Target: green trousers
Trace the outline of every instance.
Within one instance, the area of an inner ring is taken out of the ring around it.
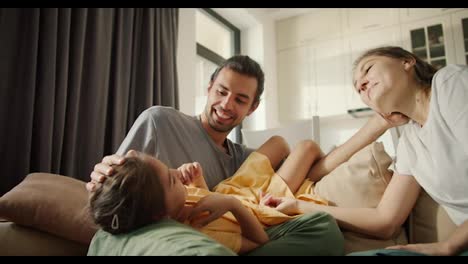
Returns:
[[[271,240],[264,245],[250,252],[245,255],[252,256],[261,256],[266,255],[270,256],[274,255],[279,256],[287,255],[292,256],[333,255],[344,255],[344,238],[334,218],[328,214],[319,211],[318,213],[306,214],[276,226],[271,227],[266,230]]]

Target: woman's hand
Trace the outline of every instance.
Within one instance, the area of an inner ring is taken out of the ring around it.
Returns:
[[[398,112],[394,112],[390,113],[384,113],[386,114],[378,113],[378,114],[385,122],[386,120],[386,125],[390,128],[403,125],[409,122],[409,118],[405,115]]]
[[[261,193],[260,198],[261,196],[260,203],[260,204],[266,206],[271,207],[287,215],[294,215],[300,213],[298,209],[298,203],[297,199],[286,197],[275,197],[268,193],[267,194]]]
[[[440,243],[415,244],[399,245],[387,247],[386,249],[391,249],[404,250],[416,252],[428,255],[441,256],[445,256],[450,255],[450,253],[447,247],[444,243],[438,242]]]

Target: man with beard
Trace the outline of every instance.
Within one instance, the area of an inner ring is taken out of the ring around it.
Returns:
[[[98,164],[90,177],[97,181],[110,169],[109,164],[118,163],[128,150],[133,149],[154,156],[172,168],[177,168],[185,163],[199,162],[205,171],[205,179],[210,189],[223,180],[233,175],[247,157],[253,150],[232,142],[227,137],[231,130],[241,123],[245,117],[251,114],[257,107],[264,89],[264,74],[260,66],[247,56],[238,55],[229,59],[212,74],[208,87],[207,102],[203,113],[197,116],[189,116],[173,108],[160,106],[154,106],[144,111],[137,119],[117,151],[115,155],[105,157],[102,163]]]
[[[170,167],[177,168],[186,163],[199,162],[204,169],[205,180],[210,190],[223,180],[233,175],[253,150],[231,141],[227,137],[231,130],[239,124],[258,107],[264,88],[264,74],[259,64],[247,56],[237,55],[227,60],[212,74],[208,89],[207,103],[202,114],[197,116],[190,116],[168,107],[154,106],[144,111],[137,119],[119,148],[116,154],[104,157],[101,163],[97,164],[91,174],[91,181],[87,185],[88,191],[93,192],[100,183],[113,173],[111,165],[125,162],[124,156],[126,152],[132,149],[152,155]],[[327,214],[319,213],[302,216],[277,226],[266,229],[271,241],[250,253],[253,255],[330,255],[343,254],[343,238],[334,219]],[[272,168],[277,168],[279,164],[272,164]]]

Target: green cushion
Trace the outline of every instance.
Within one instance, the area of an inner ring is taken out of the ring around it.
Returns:
[[[99,229],[91,241],[87,256],[97,256],[146,255],[191,256],[222,255],[236,255],[235,253],[202,233],[190,227],[175,221],[167,219],[159,221],[155,223],[126,234],[114,235]]]

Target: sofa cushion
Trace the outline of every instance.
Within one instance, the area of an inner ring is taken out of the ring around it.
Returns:
[[[209,256],[224,255],[231,256],[237,254],[205,235],[188,226],[182,224],[173,220],[166,219],[125,234],[113,235],[101,229],[97,232],[92,240],[88,253],[89,256],[133,256],[150,255],[185,256]]]
[[[0,218],[4,218],[18,224],[38,229],[55,235],[64,238],[84,244],[89,244],[97,228],[92,219],[87,208],[88,196],[84,182],[68,177],[54,174],[42,173],[34,173],[28,175],[23,181],[7,193],[0,197]]]
[[[389,168],[392,162],[391,158],[385,151],[383,144],[380,142],[374,142],[356,153],[346,162],[343,163],[327,175],[317,182],[314,190],[319,196],[329,201],[330,205],[341,207],[354,207],[373,208],[377,206],[390,180],[393,173]]]

